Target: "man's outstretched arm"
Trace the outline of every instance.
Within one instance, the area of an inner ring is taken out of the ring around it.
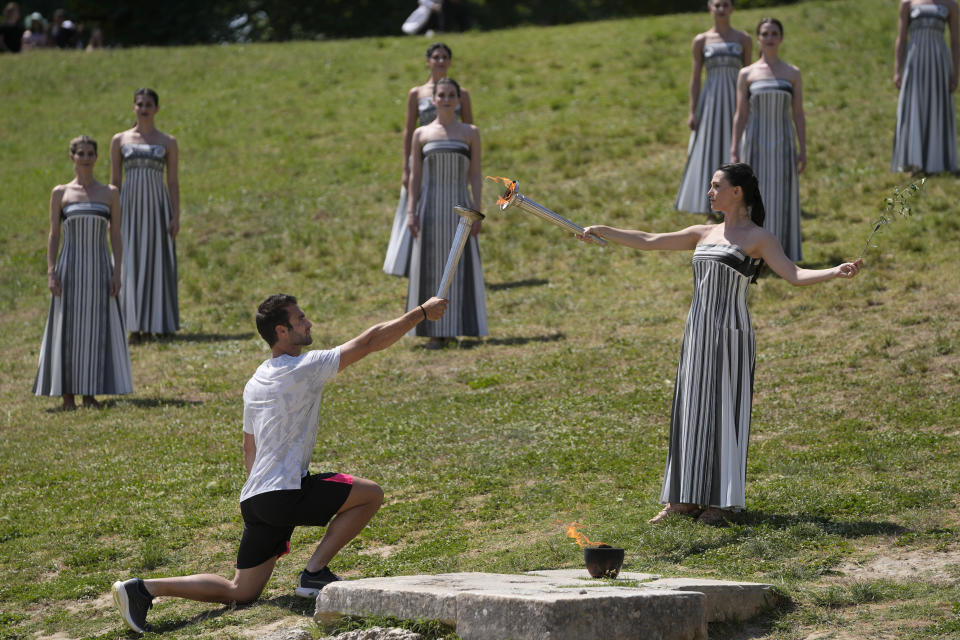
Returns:
[[[437,297],[432,297],[421,305],[395,319],[372,326],[356,337],[340,346],[340,360],[338,372],[358,361],[370,353],[387,348],[424,320],[436,321],[442,317],[447,307],[448,301]]]

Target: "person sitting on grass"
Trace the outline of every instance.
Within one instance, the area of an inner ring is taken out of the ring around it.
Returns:
[[[303,347],[312,343],[309,322],[293,296],[275,293],[259,305],[256,318],[258,331],[272,348],[272,357],[261,364],[244,388],[243,441],[244,463],[249,475],[239,498],[244,524],[233,581],[211,574],[142,580],[137,578],[114,582],[112,594],[124,620],[134,631],[145,632],[147,612],[156,596],[171,596],[206,602],[245,603],[258,599],[280,556],[288,553],[291,534],[296,526],[330,526],[299,576],[296,595],[313,599],[325,585],[341,579],[327,567],[333,556],[363,529],[382,505],[383,491],[374,481],[339,473],[309,474],[308,467],[316,440],[323,385],[338,372],[375,351],[386,349],[423,320],[437,321],[446,312],[447,300],[434,297],[394,320],[375,325],[337,348],[300,353]]]

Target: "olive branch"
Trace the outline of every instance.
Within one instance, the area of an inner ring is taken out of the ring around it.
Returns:
[[[906,218],[911,215],[912,209],[909,205],[909,199],[920,192],[925,184],[927,178],[921,178],[920,183],[912,182],[903,187],[895,186],[892,191],[892,195],[883,199],[884,211],[875,222],[873,230],[867,240],[858,260],[862,258],[871,245],[872,238],[882,227],[891,223],[899,216]]]

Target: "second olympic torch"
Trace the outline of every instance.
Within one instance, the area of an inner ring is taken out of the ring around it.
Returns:
[[[453,207],[460,218],[436,295],[439,298],[446,298],[462,255],[473,224],[484,219],[484,215],[480,212],[470,208],[459,206]]]
[[[518,181],[505,178],[493,178],[488,176],[488,179],[498,180],[504,183],[507,189],[497,202],[502,212],[513,205],[559,227],[579,236],[584,234],[584,228],[523,195],[519,191],[519,185]],[[603,246],[607,245],[606,241],[598,236],[591,234],[593,241]]]

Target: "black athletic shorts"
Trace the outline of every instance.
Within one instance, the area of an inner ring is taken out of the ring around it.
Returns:
[[[244,528],[237,556],[237,569],[243,569],[255,567],[272,558],[289,553],[289,540],[296,525],[325,526],[343,505],[352,489],[353,476],[337,473],[322,473],[303,477],[300,489],[272,491],[253,496],[243,501],[240,505]]]

